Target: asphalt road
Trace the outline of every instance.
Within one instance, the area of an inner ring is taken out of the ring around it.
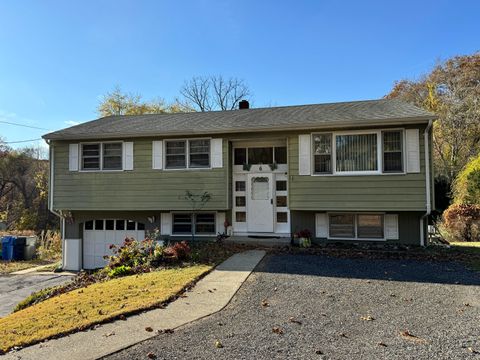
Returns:
[[[456,263],[427,262],[398,260],[343,259],[309,255],[280,255],[268,255],[247,280],[227,307],[218,313],[175,330],[173,334],[165,333],[108,357],[108,359],[146,359],[149,354],[159,359],[389,359],[480,359],[480,273],[473,272]]]

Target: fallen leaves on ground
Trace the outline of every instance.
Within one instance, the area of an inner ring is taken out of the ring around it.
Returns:
[[[375,320],[375,318],[369,315],[365,316],[361,316],[360,319],[364,321],[371,321]]]
[[[218,348],[223,348],[223,344],[218,340],[216,340],[215,343],[215,347]]]
[[[147,352],[147,357],[150,359],[155,359],[157,358],[156,354],[152,353],[154,352],[149,352],[148,354]]]
[[[476,350],[471,347],[468,347],[468,351],[474,354],[480,354],[480,352]]]
[[[263,299],[261,303],[261,305],[264,307],[268,307],[269,305],[269,301],[268,303],[267,299]]]
[[[386,344],[382,342],[378,342],[377,345],[383,347],[387,347],[387,345]]]
[[[145,327],[145,331],[149,332],[153,332],[153,328],[151,327]]]
[[[289,320],[289,322],[299,324],[297,325],[301,325],[302,323],[301,321],[297,320],[293,317],[290,317]]]
[[[427,343],[427,341],[426,340],[415,335],[414,335],[407,330],[403,331],[402,330],[400,334],[404,339],[409,340],[418,343]]]
[[[284,334],[284,330],[280,327],[273,327],[272,330],[272,332],[280,335]]]

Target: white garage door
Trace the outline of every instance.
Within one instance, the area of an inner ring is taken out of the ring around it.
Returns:
[[[113,244],[119,246],[123,244],[125,238],[133,238],[140,241],[145,239],[145,232],[143,223],[128,220],[98,219],[84,222],[83,247],[83,269],[94,269],[104,267],[107,262],[103,257],[107,255],[112,255],[112,251],[109,246]]]

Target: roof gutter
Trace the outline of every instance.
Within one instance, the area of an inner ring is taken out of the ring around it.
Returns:
[[[425,237],[424,222],[428,217],[431,213],[431,184],[430,161],[430,146],[429,142],[430,138],[430,132],[433,124],[433,120],[430,120],[424,132],[424,140],[425,162],[425,179],[426,185],[425,183],[426,193],[426,212],[422,216],[420,222],[420,234],[421,246],[424,247],[425,245]]]

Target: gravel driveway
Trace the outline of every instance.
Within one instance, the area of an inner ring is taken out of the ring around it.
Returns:
[[[4,275],[0,276],[0,317],[3,317],[12,312],[17,303],[23,300],[32,293],[48,287],[59,285],[70,280],[71,276],[62,274],[39,274],[34,272],[22,275]]]
[[[269,255],[264,259],[224,310],[209,317],[178,329],[172,334],[165,333],[109,357],[108,359],[145,359],[150,351],[160,359],[377,359],[383,358],[414,359],[480,359],[480,274],[469,271],[459,264],[395,260],[341,259],[310,255]],[[215,347],[216,340],[220,341],[224,348]],[[275,333],[274,327],[284,334]]]

